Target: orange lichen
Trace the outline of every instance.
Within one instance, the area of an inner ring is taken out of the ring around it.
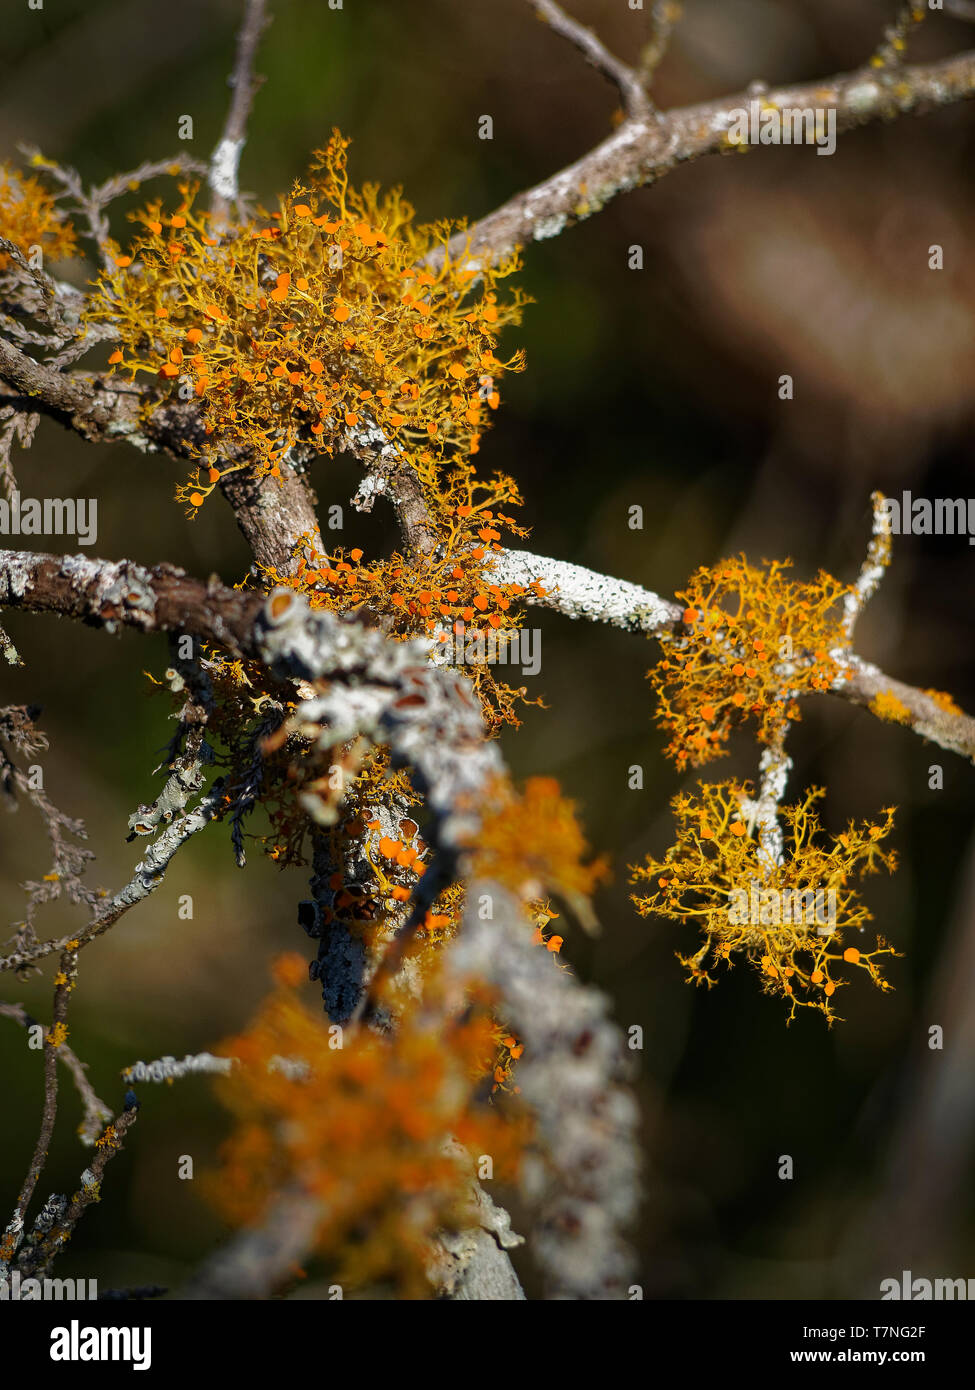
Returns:
[[[563,897],[587,927],[594,923],[590,900],[595,887],[609,876],[608,864],[603,856],[586,863],[590,851],[576,816],[574,803],[563,796],[557,781],[549,777],[529,777],[521,795],[504,779],[498,779],[487,792],[481,806],[482,823],[472,855],[473,875],[500,883],[529,901],[539,899],[545,890]]]
[[[821,570],[813,582],[793,582],[784,576],[789,562],[763,562],[764,568],[753,567],[742,557],[699,569],[678,597],[685,604],[681,626],[661,636],[662,658],[648,674],[658,698],[658,723],[671,736],[666,751],[680,767],[699,766],[723,754],[732,728],[749,719],[755,720],[760,741],[771,742],[786,719],[799,719],[798,696],[828,689],[843,672],[843,649],[849,645],[840,625],[842,599],[851,589]]]
[[[29,258],[34,247],[39,247],[45,260],[54,262],[70,258],[76,253],[76,234],[74,228],[58,208],[54,197],[35,176],[22,174],[3,162],[0,166],[0,234]],[[12,257],[0,249],[0,271],[6,270],[11,264]]]
[[[376,185],[351,188],[346,169],[347,141],[337,133],[312,164],[307,185],[299,184],[255,224],[218,229],[195,205],[195,188],[181,183],[178,211],[168,217],[157,200],[135,218],[142,228],[126,254],[96,282],[87,317],[114,330],[122,357],[116,369],[149,375],[159,383],[158,403],[181,383],[201,403],[207,436],[191,446],[209,466],[225,455],[228,446],[268,474],[293,445],[304,443],[326,452],[344,447],[347,430],[364,429],[418,464],[476,453],[499,378],[522,364],[520,353],[503,362],[495,354],[498,330],[517,319],[525,299],[516,292],[506,303],[498,299],[497,282],[517,266],[514,258],[476,272],[444,253],[437,269],[426,269],[431,251],[443,252],[456,228],[446,223],[417,227],[413,209],[396,189],[381,196]]]
[[[425,1273],[437,1232],[460,1228],[473,1220],[470,1161],[457,1154],[450,1141],[463,1146],[470,1158],[490,1154],[496,1178],[513,1177],[527,1134],[524,1122],[483,1099],[494,1068],[497,1026],[478,997],[439,1029],[430,1023],[439,996],[436,981],[429,980],[424,1004],[402,1014],[395,1033],[381,1036],[366,1029],[347,1029],[338,1046],[326,1020],[306,1010],[297,997],[289,964],[277,967],[278,985],[244,1033],[221,1046],[221,1053],[238,1058],[237,1068],[216,1083],[221,1098],[236,1117],[236,1128],[222,1150],[222,1166],[207,1182],[207,1193],[227,1219],[242,1226],[260,1221],[274,1195],[286,1186],[321,1201],[316,1247],[343,1286],[353,1289],[391,1284],[401,1297],[425,1297],[431,1292]]]
[[[950,714],[959,715],[963,714],[963,710],[948,692],[932,689],[926,689],[922,692],[929,697],[940,709]]]
[[[360,547],[323,554],[309,548],[308,537],[301,537],[296,547],[297,565],[293,572],[264,571],[267,584],[291,588],[307,596],[310,606],[341,613],[364,608],[382,618],[386,632],[395,639],[423,636],[438,644],[433,651],[471,679],[492,733],[506,724],[518,725],[517,704],[541,703],[527,698],[525,686],[515,688],[496,678],[496,662],[504,658],[511,637],[524,623],[523,602],[530,591],[518,583],[496,584],[491,568],[504,532],[522,538],[527,532],[502,508],[520,505],[521,499],[513,480],[497,474],[489,481],[478,479],[469,463],[455,463],[441,482],[429,476],[429,518],[440,542],[432,555],[420,556],[396,551],[385,559],[366,559]],[[529,587],[536,595],[545,592],[537,581]]]
[[[909,724],[912,719],[911,710],[889,690],[880,692],[871,700],[869,709],[880,718],[890,722]]]

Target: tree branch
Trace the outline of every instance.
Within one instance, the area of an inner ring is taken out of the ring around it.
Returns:
[[[527,243],[549,238],[604,208],[616,195],[653,183],[679,165],[708,155],[729,152],[728,131],[737,113],[759,95],[766,106],[801,108],[836,108],[837,131],[843,132],[879,119],[933,110],[975,95],[975,53],[968,52],[932,64],[901,67],[893,76],[868,67],[821,81],[770,88],[756,84],[745,92],[701,104],[669,110],[658,118],[628,119],[610,136],[569,167],[515,197],[453,238],[447,250],[453,259],[495,263]],[[432,264],[443,257],[431,256]]]
[[[238,177],[239,163],[246,137],[247,122],[255,96],[264,79],[254,74],[254,61],[262,33],[270,21],[265,10],[265,0],[245,0],[245,14],[238,36],[233,72],[228,80],[233,92],[221,138],[214,150],[209,166],[207,180],[212,193],[211,207],[215,220],[226,220],[231,204],[239,198]]]
[[[515,900],[496,884],[482,881],[471,885],[462,929],[446,955],[448,975],[460,985],[472,979],[485,980],[499,991],[501,1014],[526,1045],[517,1076],[521,1093],[536,1113],[549,1171],[536,1173],[532,1199],[540,1205],[540,1226],[533,1242],[544,1273],[548,1298],[607,1299],[622,1298],[631,1273],[631,1258],[621,1234],[635,1216],[638,1199],[637,1107],[624,1085],[625,1051],[619,1029],[608,1017],[608,999],[554,964],[550,955],[533,944]],[[475,906],[486,898],[492,903],[493,919],[483,921]]]
[[[70,1071],[83,1106],[84,1114],[79,1133],[83,1144],[92,1146],[106,1123],[112,1119],[113,1111],[99,1099],[87,1077],[87,1064],[81,1062],[77,1055],[65,1042],[57,1050],[59,1060]],[[37,1026],[37,1022],[21,1005],[0,1002],[0,1016],[8,1017],[25,1029]]]
[[[491,572],[494,581],[503,584],[520,584],[527,590],[520,600],[532,606],[547,607],[571,617],[606,623],[630,631],[641,631],[651,636],[669,629],[681,618],[682,606],[635,584],[598,573],[584,567],[521,550],[505,549],[494,556]],[[538,579],[545,593],[539,596],[530,586]]]
[[[646,91],[649,87],[666,53],[673,31],[681,16],[682,6],[679,0],[654,0],[651,12],[652,35],[642,50],[638,70],[638,77]]]
[[[610,53],[592,31],[573,19],[553,0],[529,0],[540,19],[549,25],[557,34],[566,39],[583,54],[587,62],[609,79],[619,90],[626,115],[632,119],[644,120],[651,114],[651,105],[637,74],[627,65]]]

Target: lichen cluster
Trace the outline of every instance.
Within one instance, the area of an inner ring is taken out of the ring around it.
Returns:
[[[39,248],[43,259],[53,262],[68,259],[75,254],[77,245],[75,229],[59,208],[55,197],[35,175],[24,174],[5,162],[0,165],[0,235],[13,244],[25,257],[30,258],[35,248]],[[11,265],[11,256],[0,248],[0,273]]]
[[[695,925],[704,940],[694,954],[678,956],[696,984],[714,985],[714,968],[731,968],[737,956],[746,959],[760,975],[764,992],[782,997],[790,1006],[789,1020],[802,1005],[819,1009],[832,1021],[831,999],[850,969],[863,969],[882,990],[890,987],[880,974],[879,958],[896,953],[880,937],[870,952],[848,942],[872,918],[850,879],[897,866],[895,854],[881,846],[893,825],[893,809],[886,809],[877,824],[849,825],[841,834],[829,836],[823,831],[815,806],[825,791],[813,787],[799,803],[779,810],[787,826],[781,863],[769,864],[750,820],[751,788],[743,783],[700,783],[697,794],[681,793],[671,803],[677,827],[675,842],[660,861],[651,857],[632,869],[632,882],[647,886],[633,898],[641,917],[654,915]]]
[[[842,600],[851,588],[822,571],[811,582],[796,582],[786,576],[789,561],[753,566],[743,556],[698,569],[678,598],[684,603],[682,623],[661,637],[662,658],[648,674],[658,699],[658,722],[670,737],[666,750],[680,768],[700,766],[723,754],[732,729],[753,720],[759,741],[771,742],[784,721],[800,718],[799,695],[827,690],[842,672],[844,651],[850,645],[840,626]]]
[[[186,441],[205,467],[199,481],[179,494],[193,510],[202,505],[226,467],[244,465],[273,476],[297,444],[332,453],[344,446],[351,432],[381,440],[428,471],[450,457],[476,454],[489,413],[499,404],[498,383],[504,372],[522,366],[519,353],[504,362],[495,355],[498,330],[519,317],[523,296],[500,299],[497,283],[515,268],[515,260],[477,271],[455,263],[447,250],[453,225],[416,226],[413,209],[396,189],[381,195],[376,185],[350,186],[346,161],[347,141],[337,133],[313,161],[308,177],[254,223],[219,225],[197,205],[195,187],[181,182],[175,211],[156,199],[135,216],[137,231],[125,251],[113,243],[114,268],[101,274],[92,292],[88,320],[109,326],[118,344],[109,359],[115,369],[134,378],[144,373],[159,387],[148,408],[173,394],[201,402],[204,437]],[[433,251],[443,252],[438,268],[427,269]]]
[[[287,1189],[320,1202],[316,1247],[326,1258],[329,1278],[349,1289],[387,1289],[399,1297],[422,1298],[432,1293],[426,1274],[438,1232],[463,1229],[477,1220],[471,1188],[472,1166],[448,1141],[463,1145],[473,1158],[490,1158],[494,1180],[513,1179],[528,1133],[524,1121],[489,1100],[499,1032],[483,999],[474,992],[444,1031],[432,1028],[425,1011],[439,991],[431,972],[425,1004],[403,1014],[394,1033],[384,1036],[360,1028],[340,1036],[325,1019],[303,1008],[296,988],[308,976],[301,956],[280,957],[275,968],[277,986],[248,1027],[219,1050],[239,1063],[217,1086],[235,1121],[217,1172],[207,1179],[208,1192],[226,1218],[236,1225],[259,1223],[275,1194]]]

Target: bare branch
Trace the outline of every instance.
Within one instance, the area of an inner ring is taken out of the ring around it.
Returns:
[[[891,548],[891,522],[884,506],[884,495],[875,491],[871,497],[873,510],[872,537],[853,592],[844,601],[843,631],[848,640],[852,640],[855,625],[864,607],[876,591],[890,562]]]
[[[888,25],[885,29],[882,41],[871,61],[871,67],[888,69],[899,68],[902,63],[909,35],[924,19],[927,13],[927,8],[918,4],[915,0],[906,0],[892,24]]]
[[[728,152],[728,132],[737,113],[759,94],[766,106],[801,108],[836,108],[836,127],[840,133],[879,119],[933,110],[975,95],[975,53],[969,52],[931,64],[901,67],[894,78],[869,67],[821,81],[770,88],[756,87],[730,97],[665,112],[657,119],[627,120],[614,133],[572,165],[512,199],[452,239],[448,252],[455,260],[497,262],[521,246],[553,236],[605,207],[616,195],[653,183],[681,164],[707,155]]]
[[[272,1203],[261,1224],[243,1231],[206,1261],[180,1293],[181,1298],[197,1300],[244,1300],[265,1298],[278,1289],[303,1261],[314,1244],[315,1234],[325,1210],[321,1199],[296,1187],[280,1193]]]
[[[246,126],[254,98],[263,80],[253,72],[257,48],[263,31],[270,21],[265,10],[265,0],[245,0],[245,14],[238,37],[233,71],[228,81],[233,93],[222,134],[210,160],[208,181],[212,194],[211,206],[215,220],[225,220],[232,204],[239,199],[238,174],[240,158],[246,138]]]
[[[113,1111],[98,1098],[87,1076],[87,1064],[81,1062],[75,1053],[65,1042],[58,1049],[58,1057],[71,1073],[84,1108],[84,1113],[78,1136],[87,1147],[93,1145],[106,1123],[112,1119]],[[0,1002],[0,1016],[8,1017],[26,1029],[37,1026],[37,1022],[21,1005]]]
[[[641,120],[649,116],[652,107],[636,73],[627,65],[610,53],[593,32],[572,18],[553,0],[529,0],[540,19],[579,50],[590,64],[616,85],[620,93],[625,113],[629,118]]]
[[[78,375],[68,375],[36,361],[0,337],[0,377],[31,400],[32,407],[41,407],[86,438],[95,438],[107,431],[113,422],[112,406],[116,402],[107,396],[102,397],[88,380]]]
[[[33,146],[22,144],[20,148],[34,166],[40,167],[64,189],[60,197],[68,196],[73,200],[69,205],[71,213],[86,220],[88,237],[97,248],[104,266],[112,268],[112,260],[108,251],[110,229],[105,210],[109,203],[132,191],[144,182],[165,174],[206,173],[206,166],[189,157],[181,155],[168,159],[145,162],[136,169],[114,176],[102,183],[86,190],[77,170],[46,158]]]
[[[150,895],[162,882],[171,860],[182,844],[213,821],[223,808],[224,782],[219,778],[194,809],[173,822],[152,842],[137,865],[129,882],[114,895],[104,900],[88,923],[69,937],[41,942],[15,951],[0,959],[0,970],[21,970],[58,951],[64,951],[75,941],[77,950],[105,932],[127,911]]]
[[[642,51],[638,68],[638,76],[645,90],[649,88],[658,68],[666,53],[674,29],[681,17],[682,7],[680,0],[654,0],[651,11],[651,37]]]
[[[742,802],[742,812],[748,823],[750,833],[758,827],[758,857],[766,872],[773,872],[783,861],[783,833],[778,818],[780,805],[786,789],[789,774],[793,766],[792,759],[785,753],[785,742],[790,725],[787,720],[780,728],[774,743],[763,749],[759,763],[761,777],[757,798]]]
[[[0,1269],[7,1267],[23,1243],[26,1214],[46,1163],[57,1117],[58,1087],[57,1061],[59,1048],[66,1030],[66,1019],[68,1003],[68,970],[77,958],[66,950],[61,957],[62,966],[54,992],[51,1028],[44,1035],[44,1095],[39,1133],[27,1172],[18,1195],[13,1213],[0,1239]]]
[[[195,1074],[224,1075],[233,1069],[237,1061],[231,1057],[221,1057],[205,1052],[198,1054],[187,1054],[181,1061],[169,1056],[147,1063],[140,1060],[123,1069],[122,1076],[124,1081],[131,1084],[139,1084],[145,1082],[163,1082]]]
[[[82,820],[67,816],[53,804],[42,787],[36,786],[14,760],[14,754],[30,757],[48,748],[47,737],[33,724],[36,709],[20,706],[0,707],[0,787],[12,811],[17,808],[17,794],[28,800],[39,813],[44,821],[51,852],[51,870],[39,881],[28,881],[23,884],[27,897],[25,920],[20,924],[16,939],[18,947],[30,946],[34,941],[34,917],[39,906],[65,896],[72,903],[94,909],[99,894],[84,883],[84,876],[94,855],[76,841],[87,841],[87,830]]]
[[[231,589],[214,580],[205,584],[187,576],[184,571],[167,564],[146,568],[127,561],[115,562],[91,560],[79,555],[56,557],[37,552],[0,551],[0,605],[76,618],[114,633],[121,624],[149,632],[180,632],[215,642],[237,656],[251,640],[254,618],[261,602],[260,596]]]
[[[845,659],[850,669],[848,677],[837,680],[831,689],[832,693],[864,707],[871,707],[879,694],[891,695],[905,707],[909,716],[904,722],[920,736],[975,763],[975,719],[952,707],[936,692],[923,691],[888,676],[875,665],[854,655]]]

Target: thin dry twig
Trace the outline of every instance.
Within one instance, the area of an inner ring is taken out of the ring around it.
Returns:
[[[87,1076],[87,1064],[80,1061],[76,1054],[65,1042],[58,1049],[58,1058],[70,1072],[83,1105],[83,1119],[78,1132],[83,1143],[92,1146],[104,1127],[112,1118],[113,1112],[96,1094]],[[0,1002],[0,1016],[9,1018],[25,1029],[39,1026],[37,1021],[19,1004]]]
[[[256,94],[264,79],[254,73],[254,63],[262,32],[270,21],[266,13],[265,0],[247,0],[244,18],[238,37],[233,71],[227,82],[232,87],[232,96],[221,137],[212,154],[206,178],[212,193],[211,208],[216,221],[225,221],[232,205],[239,200],[238,174],[240,158],[246,139],[247,122]]]
[[[651,105],[639,78],[633,69],[610,53],[593,31],[580,24],[570,16],[553,0],[529,0],[539,18],[549,25],[557,34],[566,39],[583,54],[587,62],[609,79],[619,90],[625,114],[632,119],[641,120],[650,115]]]
[[[674,29],[681,18],[682,6],[679,0],[654,0],[650,13],[651,37],[642,50],[637,70],[638,77],[645,90],[649,88],[668,49]]]
[[[618,195],[653,183],[685,162],[729,151],[728,132],[737,115],[755,96],[755,88],[728,97],[666,111],[658,119],[628,120],[602,142],[571,165],[516,196],[452,239],[447,250],[453,260],[471,263],[497,263],[521,246],[553,237],[606,207]],[[761,96],[765,104],[782,108],[836,108],[836,130],[841,133],[877,120],[938,109],[975,96],[975,53],[968,52],[930,64],[902,66],[894,77],[869,67],[812,83],[762,87]],[[434,253],[429,262],[437,265],[442,255]]]

